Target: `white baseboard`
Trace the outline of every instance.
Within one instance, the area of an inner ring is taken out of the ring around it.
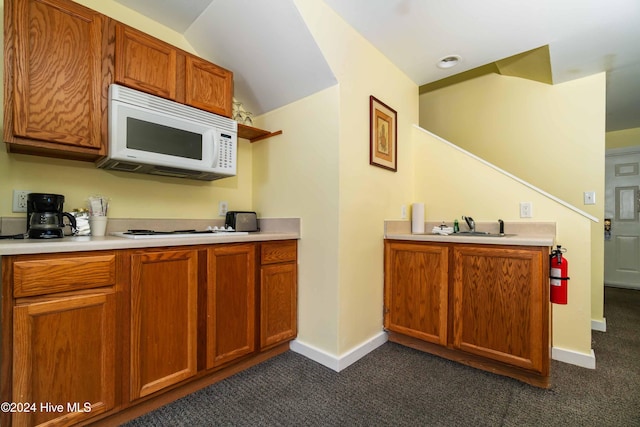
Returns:
[[[601,321],[592,319],[591,322],[591,329],[597,331],[602,332],[606,332],[606,318],[602,318],[604,319]]]
[[[596,369],[596,361],[595,354],[593,350],[590,351],[590,354],[581,353],[571,350],[564,349],[556,347],[552,347],[552,359],[562,362],[571,364],[590,369]]]
[[[357,361],[386,342],[388,337],[386,332],[381,332],[358,346],[349,351],[341,356],[336,356],[318,348],[303,342],[297,339],[290,342],[290,349],[295,352],[335,371],[339,372]],[[552,347],[552,359],[562,362],[590,369],[596,369],[596,360],[594,351],[592,350],[587,354],[556,347]]]
[[[633,289],[638,290],[640,289],[637,285],[621,282],[616,282],[608,281],[603,285],[606,287],[622,288],[627,289]]]
[[[380,333],[341,356],[337,356],[330,354],[325,351],[312,346],[297,339],[290,342],[290,349],[295,352],[300,354],[335,371],[339,372],[357,361],[369,353],[385,343],[388,339],[386,331]]]

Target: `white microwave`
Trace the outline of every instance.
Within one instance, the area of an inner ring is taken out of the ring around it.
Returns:
[[[109,156],[96,162],[98,167],[107,169],[210,181],[236,175],[237,153],[237,122],[231,119],[118,85],[111,84],[109,90],[108,133]]]

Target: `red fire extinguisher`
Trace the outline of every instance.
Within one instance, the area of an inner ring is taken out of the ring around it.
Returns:
[[[567,304],[568,286],[568,263],[567,259],[562,256],[567,251],[558,244],[556,249],[553,250],[550,255],[550,299],[552,303],[561,304]]]

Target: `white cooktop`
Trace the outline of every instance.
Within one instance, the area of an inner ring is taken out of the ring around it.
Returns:
[[[236,236],[241,235],[248,235],[248,232],[228,231],[216,231],[214,232],[187,232],[185,233],[175,232],[152,234],[133,234],[126,232],[112,232],[110,235],[132,239],[143,239],[176,238],[201,237],[213,238],[218,237],[234,235]]]

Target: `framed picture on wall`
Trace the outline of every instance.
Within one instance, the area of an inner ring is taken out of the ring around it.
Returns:
[[[397,112],[373,96],[370,96],[370,164],[376,166],[396,172],[397,170]]]

